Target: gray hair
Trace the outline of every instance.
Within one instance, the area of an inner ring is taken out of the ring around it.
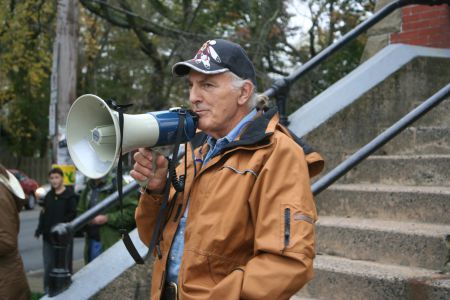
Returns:
[[[242,88],[244,84],[247,80],[241,78],[232,72],[230,70],[228,73],[231,75],[232,79],[232,86],[234,89],[238,89]],[[252,84],[254,88],[252,94],[247,102],[247,103],[249,110],[250,110],[257,106],[259,101],[259,95],[256,93],[254,84],[252,82]]]

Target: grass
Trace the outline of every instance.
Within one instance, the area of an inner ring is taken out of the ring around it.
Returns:
[[[44,294],[43,293],[35,292],[31,292],[30,300],[37,300],[41,298]]]

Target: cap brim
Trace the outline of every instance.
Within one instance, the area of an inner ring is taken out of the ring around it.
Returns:
[[[206,68],[203,63],[197,63],[193,60],[188,60],[190,61],[179,62],[173,65],[172,69],[172,73],[177,76],[184,76],[186,75],[192,70],[205,74],[218,74],[223,73],[227,71],[229,71],[229,69],[218,65],[213,62],[208,63],[210,64],[209,68]]]

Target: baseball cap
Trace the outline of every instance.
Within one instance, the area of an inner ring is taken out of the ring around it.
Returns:
[[[188,74],[191,69],[204,74],[218,74],[230,71],[243,79],[250,79],[256,87],[256,73],[253,65],[244,49],[238,44],[222,39],[216,39],[205,42],[192,59],[174,64],[172,68],[172,73],[178,76],[184,76]]]

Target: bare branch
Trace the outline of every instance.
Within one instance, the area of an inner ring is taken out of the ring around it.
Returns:
[[[107,20],[113,24],[120,27],[130,29],[130,24],[125,20],[129,20],[129,17],[133,17],[135,23],[134,27],[146,32],[153,33],[165,37],[177,39],[181,36],[188,38],[195,38],[201,36],[206,39],[209,36],[196,33],[188,32],[164,26],[151,21],[133,12],[130,7],[127,9],[120,8],[99,0],[80,0],[83,5],[91,11],[96,14]],[[92,3],[99,3],[100,6],[93,5]],[[110,13],[115,12],[114,16]],[[122,18],[120,20],[118,16]]]
[[[149,0],[149,2],[156,11],[163,16],[169,20],[174,23],[179,23],[179,20],[177,20],[176,16],[173,15],[171,10],[162,3],[161,1],[157,0]]]

